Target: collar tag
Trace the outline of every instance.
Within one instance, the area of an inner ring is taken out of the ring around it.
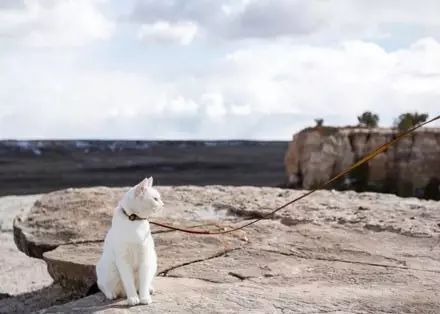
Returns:
[[[130,214],[128,217],[130,221],[135,221],[137,219],[137,215],[133,214]]]
[[[120,207],[121,209],[123,214],[131,221],[141,220],[145,220],[148,218],[142,218],[137,215],[133,213],[129,215],[127,213],[121,205]]]

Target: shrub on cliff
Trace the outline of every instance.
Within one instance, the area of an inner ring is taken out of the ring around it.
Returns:
[[[411,128],[412,127],[424,122],[428,119],[428,114],[424,113],[420,114],[416,112],[414,113],[405,113],[400,115],[395,122],[395,124],[400,131],[405,131]]]
[[[314,127],[322,127],[324,122],[324,120],[320,118],[316,118],[318,119],[315,119],[316,126]]]
[[[369,111],[366,111],[361,115],[357,117],[359,122],[359,125],[365,127],[372,128],[376,128],[378,125],[379,120],[379,116]]]

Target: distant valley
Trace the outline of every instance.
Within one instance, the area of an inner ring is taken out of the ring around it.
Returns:
[[[265,142],[261,141],[100,141],[78,140],[76,141],[0,141],[0,195],[42,193],[72,187],[103,186],[125,186],[132,185],[145,176],[154,176],[157,184],[162,185],[231,185],[276,186],[285,183],[285,175],[283,161],[288,142],[276,141]]]

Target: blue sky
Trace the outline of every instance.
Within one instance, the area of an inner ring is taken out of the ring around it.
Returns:
[[[271,139],[288,140],[294,132],[314,123],[314,118],[323,118],[327,124],[345,125],[356,123],[356,116],[366,110],[378,112],[383,126],[389,126],[400,113],[410,111],[427,112],[432,116],[440,113],[440,18],[440,2],[435,0],[416,1],[342,0],[186,0],[142,0],[122,1],[100,0],[0,0],[0,138],[23,139],[57,138],[154,139]]]

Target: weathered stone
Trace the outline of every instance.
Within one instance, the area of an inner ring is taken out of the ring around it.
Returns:
[[[343,285],[332,282],[325,282],[319,281],[314,278],[307,282],[273,285],[264,285],[247,280],[237,283],[212,283],[193,279],[181,278],[158,278],[157,283],[157,292],[151,305],[127,308],[125,301],[113,302],[106,301],[102,294],[98,294],[67,304],[47,309],[41,313],[59,313],[66,312],[73,313],[165,313],[437,313],[439,309],[438,302],[431,295],[423,294],[424,286],[417,284],[418,289],[415,295],[414,290],[409,290],[402,284],[394,284],[394,288],[387,286],[374,287],[369,285],[359,286],[354,281]],[[342,273],[348,273],[343,265],[338,271]],[[356,277],[354,272],[346,275]],[[378,271],[377,279],[382,275]]]
[[[359,168],[348,176],[345,181],[339,183],[339,188],[354,189],[365,191],[393,192],[403,196],[410,196],[427,197],[440,200],[440,185],[437,184],[437,193],[432,193],[432,188],[427,185],[435,179],[440,180],[440,129],[428,128],[419,130],[398,142],[364,166]],[[383,144],[390,141],[397,134],[396,130],[386,129],[337,128],[319,127],[304,130],[295,135],[290,143],[285,156],[285,166],[289,185],[309,189],[323,183],[343,170],[368,153]]]
[[[159,258],[159,277],[155,280],[156,291],[152,305],[132,307],[129,312],[179,312],[210,313],[251,312],[266,313],[323,312],[376,313],[439,312],[438,287],[440,283],[440,221],[439,202],[418,200],[414,198],[403,199],[392,195],[366,193],[319,191],[289,208],[242,231],[222,236],[201,236],[157,229],[154,235]],[[31,230],[23,238],[23,247],[37,242],[39,250],[44,251],[47,244],[54,245],[56,249],[42,253],[53,279],[76,293],[85,294],[96,280],[94,268],[101,251],[103,237],[109,225],[109,218],[116,202],[107,204],[105,194],[116,195],[123,189],[96,188],[61,191],[47,195],[43,201],[47,205],[34,207],[27,217],[14,227],[18,230]],[[240,224],[252,217],[261,217],[273,208],[301,195],[302,191],[269,188],[212,186],[208,187],[159,187],[167,206],[155,220],[188,226],[204,225],[198,228],[218,228]],[[50,308],[45,312],[126,312],[125,301],[107,302],[100,293],[71,303]],[[89,197],[95,198],[93,205],[107,206],[105,210],[71,204],[86,204]],[[83,226],[75,226],[76,217],[102,220],[88,223]],[[47,223],[41,224],[49,208],[55,228]],[[58,231],[71,236],[55,240]],[[87,212],[102,211],[102,217],[93,212],[87,217]],[[98,229],[89,232],[87,225]],[[65,212],[78,211],[77,215]]]
[[[27,196],[10,196],[0,197],[0,232],[12,231],[13,227],[13,222],[14,218],[18,215],[25,215],[29,212],[33,205],[42,195],[29,195]]]
[[[53,280],[46,270],[46,265],[42,260],[28,257],[18,250],[14,244],[12,235],[9,231],[4,233],[0,233],[0,282],[2,283],[0,286],[0,293],[7,293],[14,296],[40,289],[51,284]]]
[[[437,268],[416,270],[405,266],[398,261],[379,255],[371,255],[367,252],[353,250],[340,257],[326,257],[324,251],[322,257],[314,256],[299,256],[295,253],[279,251],[274,245],[270,250],[244,247],[216,257],[185,264],[168,272],[166,278],[158,277],[155,281],[156,292],[151,305],[128,308],[129,312],[174,313],[229,313],[233,312],[248,313],[313,313],[328,312],[373,313],[381,312],[392,313],[437,313],[440,309],[440,303],[437,297],[437,286],[440,282],[439,254],[436,254]],[[72,312],[120,313],[128,310],[124,299],[113,302],[107,301],[100,293],[75,302],[47,309],[42,313]],[[337,243],[329,243],[324,239],[323,246],[333,245],[335,252],[345,250],[338,247]],[[296,235],[301,234],[303,230],[290,237],[290,241],[294,241]],[[349,255],[358,257],[358,261],[350,259]]]
[[[158,266],[158,274],[164,274],[177,267],[191,263],[219,256],[240,247],[244,241],[234,235],[222,236],[207,236],[203,235],[195,236],[173,232],[157,233],[154,237],[159,261]],[[64,287],[82,294],[86,294],[96,281],[95,266],[102,251],[102,243],[94,243],[62,245],[54,250],[44,253],[43,257],[47,264],[49,272],[56,282],[60,282]]]
[[[0,197],[0,225],[1,229],[0,236],[0,282],[2,282],[0,289],[0,294],[8,294],[12,296],[36,290],[52,283],[52,279],[46,271],[46,264],[42,261],[37,259],[29,258],[19,251],[14,243],[12,232],[12,222],[15,215],[21,214],[29,212],[33,203],[41,196],[37,195],[32,195],[28,196],[16,196]]]
[[[14,221],[14,238],[18,248],[29,256],[41,258],[43,253],[53,249],[62,244],[69,244],[95,242],[103,240],[110,226],[114,208],[127,188],[114,188],[96,187],[98,188],[69,189],[50,193],[42,197],[33,207],[30,212],[19,216]],[[215,208],[214,200],[222,200],[231,206],[245,206],[248,201],[244,192],[235,200],[236,195],[229,195],[230,189],[214,186],[210,188],[188,187],[159,187],[167,207],[158,215],[158,221],[165,219],[169,223],[191,226],[202,224],[206,221],[223,217],[227,220],[235,217],[227,217],[227,209]],[[164,231],[163,228],[152,226],[153,233]],[[181,223],[182,217],[186,220]],[[195,219],[198,223],[192,223]]]
[[[37,201],[29,213],[25,215],[17,217],[14,221],[14,238],[18,248],[29,256],[41,258],[43,252],[56,248],[58,245],[66,243],[73,243],[102,240],[105,235],[106,230],[111,222],[111,214],[114,207],[124,191],[120,189],[97,188],[80,190],[70,189],[47,194]]]
[[[435,284],[440,282],[440,253],[437,249],[429,255],[425,255],[436,243],[437,239],[410,238],[394,233],[380,233],[368,231],[362,233],[320,226],[304,225],[293,228],[281,225],[275,221],[267,221],[252,227],[247,231],[248,243],[231,237],[187,236],[175,232],[156,234],[159,259],[159,276],[190,278],[216,283],[234,283],[249,280],[260,284],[268,290],[272,284],[276,286],[320,281],[340,285],[374,285],[375,289],[396,283],[411,286],[414,273],[424,277],[424,286],[429,286],[433,289]],[[86,245],[64,245],[44,254],[51,274],[69,288],[84,292],[95,282],[94,267],[101,251],[100,245],[96,244]],[[344,274],[349,267],[350,275]]]
[[[29,212],[33,203],[41,196],[37,195],[29,195],[27,196],[9,196],[0,198],[0,223],[1,227],[0,240],[0,313],[28,313],[72,300],[72,293],[61,289],[59,285],[52,285],[53,280],[47,271],[47,265],[43,260],[30,258],[18,250],[14,242],[12,231],[12,222],[15,215]]]
[[[70,291],[65,290],[58,284],[54,284],[34,291],[24,293],[4,299],[0,299],[0,313],[34,313],[42,309],[45,309],[57,305],[66,303],[78,298]]]
[[[114,208],[125,189],[117,188],[88,188],[84,189],[71,189],[50,193],[41,198],[26,215],[18,216],[14,222],[14,238],[18,248],[30,256],[41,258],[43,253],[53,249],[62,244],[84,243],[102,241],[110,225]],[[378,230],[386,230],[413,236],[432,237],[439,229],[440,214],[437,201],[420,201],[412,198],[402,199],[392,195],[370,193],[338,192],[320,191],[278,213],[273,218],[291,218],[280,222],[292,225],[292,221],[320,224],[338,224],[340,228],[346,225],[361,230],[375,224]],[[235,220],[260,217],[276,207],[301,195],[303,191],[272,188],[211,186],[205,187],[181,186],[183,187],[159,187],[165,201],[165,209],[154,219],[180,225],[193,226],[220,220],[230,223]],[[153,233],[165,230],[153,226]],[[358,208],[369,208],[367,214]]]

